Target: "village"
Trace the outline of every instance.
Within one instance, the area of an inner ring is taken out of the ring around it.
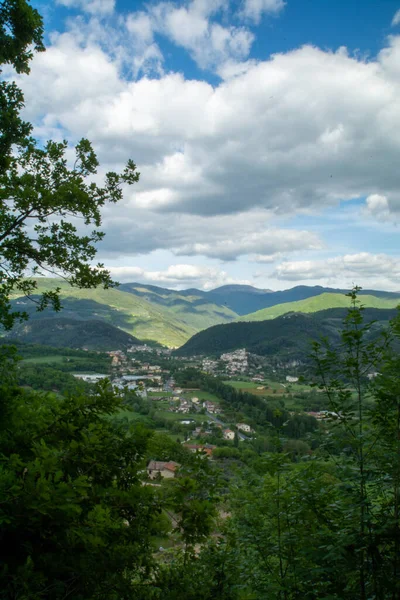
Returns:
[[[243,441],[254,436],[255,432],[249,423],[240,422],[232,424],[227,422],[219,402],[202,397],[202,391],[197,389],[182,389],[175,381],[168,366],[172,364],[181,363],[183,368],[188,363],[206,372],[214,375],[212,367],[217,362],[210,359],[189,359],[171,358],[171,351],[166,349],[155,349],[146,345],[129,347],[127,351],[117,350],[108,353],[111,359],[112,375],[100,374],[88,374],[80,373],[75,376],[89,383],[95,383],[107,377],[116,392],[132,391],[143,400],[171,415],[171,426],[179,426],[186,429],[182,443],[190,452],[199,452],[210,459],[215,445],[206,443],[199,443],[197,439],[218,438],[226,442]],[[244,350],[223,354],[218,362],[220,370],[222,362],[225,377],[246,374],[249,368],[248,353]],[[154,461],[149,468],[149,477],[153,479],[158,473],[162,477],[175,477],[176,465]],[[262,376],[254,379],[262,381]]]

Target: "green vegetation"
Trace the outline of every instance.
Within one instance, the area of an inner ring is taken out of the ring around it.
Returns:
[[[176,351],[176,355],[182,356],[199,355],[204,354],[218,356],[222,353],[244,348],[253,353],[269,357],[278,364],[283,360],[298,360],[305,361],[310,352],[311,340],[327,336],[334,344],[340,342],[340,330],[346,313],[345,309],[336,308],[311,314],[289,313],[278,318],[259,322],[239,322],[215,326],[197,334]],[[377,321],[370,333],[372,339],[383,328],[387,327],[390,319],[396,315],[396,310],[366,308],[366,318]]]
[[[45,294],[58,289],[60,301],[63,307],[63,317],[102,321],[119,328],[141,340],[151,340],[167,346],[177,347],[181,345],[198,331],[216,323],[232,321],[237,315],[226,309],[208,304],[198,306],[194,301],[189,307],[178,305],[169,306],[150,302],[146,299],[122,289],[85,289],[73,288],[66,282],[61,280],[45,278],[39,278],[35,280],[36,290],[39,294]],[[17,292],[12,295],[14,301],[12,305],[14,309],[22,309],[30,315],[31,319],[39,320],[57,317],[57,313],[48,310],[38,314],[35,305],[27,299],[20,297]],[[67,339],[65,345],[71,345]]]
[[[250,439],[237,431],[233,440],[223,440],[220,429],[210,426],[209,439],[218,444],[212,462],[203,454],[194,454],[173,438],[190,432],[180,421],[187,417],[167,411],[168,401],[154,403],[128,390],[116,394],[107,380],[93,386],[77,381],[68,370],[93,365],[110,365],[105,354],[34,346],[0,346],[0,586],[1,600],[398,600],[400,595],[400,313],[388,324],[393,312],[362,307],[356,287],[350,294],[350,310],[331,309],[311,316],[290,314],[271,321],[225,325],[190,344],[197,351],[206,338],[213,351],[242,344],[247,335],[254,350],[288,357],[304,351],[310,336],[327,336],[312,343],[313,390],[296,389],[297,399],[318,403],[318,393],[328,405],[330,415],[321,423],[304,414],[290,414],[278,399],[263,398],[190,367],[181,370],[174,364],[175,382],[216,397],[232,425],[242,421],[257,430]],[[62,217],[79,214],[99,227],[96,211],[108,199],[118,199],[121,176],[109,173],[105,190],[87,186],[83,176],[94,172],[96,160],[87,142],[78,143],[78,172],[65,171],[64,144],[49,144],[41,151],[27,138],[31,128],[18,117],[24,99],[16,86],[7,83],[0,86],[0,102],[7,109],[0,116],[0,176],[5,186],[4,205],[15,194],[16,215],[2,207],[0,242],[6,265],[0,284],[0,322],[9,327],[16,317],[9,302],[13,287],[28,293],[33,284],[24,285],[20,271],[27,257],[40,265],[43,259],[55,268],[66,266],[77,285],[109,284],[107,272],[90,270],[92,236],[81,241],[66,219],[53,227],[45,220],[49,208]],[[4,0],[0,7],[0,63],[13,64],[17,71],[27,72],[31,44],[41,51],[42,28],[40,17],[25,0]],[[44,236],[34,248],[23,224],[31,203],[40,213],[36,234]],[[59,294],[44,291],[39,309],[49,302],[58,306]],[[128,164],[127,183],[137,179],[133,164]],[[65,252],[61,243],[67,234],[68,242]],[[37,361],[38,357],[54,358],[62,360]],[[18,362],[18,349],[26,361]],[[170,463],[157,466],[149,460]],[[204,417],[187,415],[198,422]],[[377,316],[379,323],[367,322]]]
[[[320,295],[298,301],[275,305],[243,316],[238,319],[240,321],[262,321],[272,319],[291,312],[312,313],[333,308],[347,308],[348,304],[348,300],[345,294],[335,293],[322,293]],[[400,303],[400,297],[383,298],[367,294],[362,296],[363,305],[370,308],[387,309],[396,308]]]
[[[199,400],[206,400],[218,403],[219,401],[218,397],[216,395],[206,391],[202,390],[197,390],[193,392],[185,392],[184,390],[183,396],[189,398],[189,399],[195,397],[199,398]]]
[[[192,290],[178,291],[152,286],[148,286],[141,284],[127,283],[120,286],[121,291],[126,291],[146,300],[152,304],[167,307],[175,317],[190,326],[200,330],[221,322],[227,322],[235,320],[237,313],[229,309],[223,301],[219,302],[210,301],[208,293],[197,290]]]
[[[106,205],[118,202],[122,197],[122,187],[136,183],[139,179],[135,164],[130,159],[122,173],[110,172],[105,174],[103,186],[98,185],[95,178],[99,164],[89,141],[81,138],[74,150],[73,169],[69,168],[70,152],[67,141],[39,144],[30,136],[33,126],[22,121],[18,114],[24,105],[24,96],[14,82],[2,81],[0,88],[0,143],[2,154],[0,165],[0,254],[2,258],[0,272],[0,323],[9,330],[16,320],[27,319],[27,314],[22,310],[13,311],[10,302],[11,294],[30,295],[38,291],[35,279],[24,277],[27,271],[34,276],[46,273],[61,276],[72,285],[84,288],[100,286],[107,288],[113,285],[109,273],[101,263],[91,267],[96,255],[96,246],[105,234],[101,230],[101,209]],[[0,69],[4,64],[12,66],[19,73],[29,73],[29,62],[32,57],[31,46],[37,51],[44,50],[42,39],[43,31],[41,16],[24,0],[4,0],[0,7]],[[37,302],[38,311],[51,304],[56,311],[60,308],[58,288],[42,293]],[[87,227],[86,232],[76,225],[76,221]]]
[[[82,321],[61,317],[37,319],[23,324],[17,325],[6,335],[13,341],[17,340],[33,344],[46,344],[60,348],[64,347],[71,348],[84,348],[92,350],[113,350],[124,349],[138,342],[136,338],[117,328],[105,322],[93,320]]]

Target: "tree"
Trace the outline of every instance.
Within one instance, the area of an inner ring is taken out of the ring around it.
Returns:
[[[3,0],[0,7],[0,65],[11,65],[17,73],[29,74],[29,63],[32,57],[32,46],[35,51],[44,51],[42,38],[43,34],[43,25],[41,15],[24,0]],[[0,86],[0,175],[9,167],[12,145],[25,145],[32,129],[31,125],[21,119],[19,113],[24,104],[23,94],[14,82],[1,81]]]
[[[107,600],[144,598],[143,585],[149,582],[153,567],[151,540],[163,526],[159,518],[160,510],[153,487],[141,485],[141,471],[150,433],[130,426],[128,432],[111,417],[122,407],[122,401],[104,384],[97,387],[96,393],[90,396],[75,395],[61,399],[11,386],[1,388],[0,461],[0,578],[1,597],[5,600],[47,600],[103,598]]]
[[[36,280],[24,278],[50,272],[68,280],[71,285],[87,288],[101,285],[106,288],[113,285],[109,272],[101,264],[90,266],[96,255],[96,244],[105,236],[101,231],[101,209],[105,204],[118,202],[122,197],[122,186],[135,184],[140,179],[134,162],[130,159],[122,173],[108,172],[103,187],[90,180],[97,173],[98,161],[89,140],[83,139],[75,146],[75,162],[70,166],[66,157],[68,146],[66,141],[59,143],[49,141],[42,149],[30,135],[32,126],[20,120],[19,112],[23,105],[23,94],[14,83],[2,82],[0,90],[0,154],[2,159],[0,173],[0,324],[10,329],[17,318],[27,318],[26,313],[13,312],[10,301],[11,294],[31,296],[37,287]],[[42,43],[42,22],[38,13],[24,0],[5,0],[0,9],[0,64],[11,64],[18,73],[28,73],[31,56],[30,43],[39,51],[45,50]],[[39,311],[51,304],[56,311],[60,309],[59,290],[43,293],[37,303]],[[92,231],[84,231],[82,226],[91,227]]]

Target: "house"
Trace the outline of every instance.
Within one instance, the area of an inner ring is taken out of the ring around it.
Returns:
[[[223,432],[223,438],[226,440],[234,440],[235,436],[235,432],[229,429],[225,429]]]
[[[193,453],[200,452],[204,453],[209,459],[212,455],[212,453],[216,446],[208,444],[204,445],[196,444],[186,444],[187,443],[183,444],[183,446]]]
[[[286,381],[290,383],[295,383],[299,381],[299,378],[298,377],[290,376],[286,376]]]
[[[147,472],[150,479],[154,479],[160,476],[163,478],[174,478],[177,470],[180,466],[179,464],[173,461],[166,462],[164,461],[157,461],[151,460],[147,466]]]
[[[253,431],[251,427],[247,424],[243,423],[237,423],[236,426],[238,430],[245,432],[250,433]]]
[[[215,413],[217,412],[217,408],[216,404],[210,401],[204,401],[203,404],[203,408],[205,408],[207,412],[211,413]]]
[[[78,374],[74,374],[74,377],[78,379],[82,379],[83,381],[91,383],[95,383],[107,378],[108,376],[105,374],[92,374],[76,373]]]
[[[198,397],[192,397],[191,399],[194,404],[199,404],[200,401]]]

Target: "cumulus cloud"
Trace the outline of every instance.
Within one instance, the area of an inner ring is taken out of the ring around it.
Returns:
[[[69,8],[77,8],[91,14],[102,15],[110,14],[114,11],[115,7],[115,0],[56,0],[56,3],[65,6]]]
[[[277,14],[284,8],[285,4],[284,0],[244,0],[242,9],[241,13],[243,17],[250,19],[256,23],[259,23],[263,14],[265,13],[270,14]]]
[[[169,267],[163,271],[152,271],[143,269],[139,267],[109,267],[113,277],[120,281],[135,281],[144,282],[152,284],[165,285],[168,287],[176,289],[182,289],[188,286],[195,286],[207,290],[223,285],[232,284],[250,284],[250,280],[240,280],[229,276],[226,272],[215,268],[185,264],[176,264]]]
[[[393,289],[400,289],[400,258],[384,254],[374,254],[363,252],[355,254],[349,254],[323,260],[295,261],[287,261],[278,265],[272,275],[280,280],[284,280],[289,282],[321,280],[342,281],[349,287],[354,283],[363,285],[378,282],[386,282],[384,285]]]
[[[79,22],[63,35],[53,35],[47,52],[34,57],[31,76],[17,78],[27,98],[25,116],[35,124],[37,133],[54,137],[56,132],[74,141],[83,135],[92,140],[104,169],[120,169],[129,156],[138,164],[142,179],[133,191],[127,190],[123,202],[104,210],[104,230],[108,233],[101,247],[102,257],[133,256],[159,249],[169,250],[177,256],[201,256],[228,261],[243,256],[264,264],[291,253],[319,250],[325,243],[303,225],[299,231],[280,224],[294,216],[312,214],[345,200],[366,197],[365,211],[376,220],[396,220],[400,209],[397,166],[400,158],[400,115],[397,104],[400,91],[400,36],[392,36],[376,58],[367,62],[342,50],[331,52],[308,46],[276,55],[265,61],[248,60],[240,66],[228,62],[226,80],[214,85],[170,71],[144,74],[147,59],[133,67],[141,77],[135,80],[122,69],[118,51],[121,40],[117,34],[114,50],[110,52],[100,38],[105,32],[92,17],[79,35]],[[123,48],[132,63],[153,47],[155,64],[162,65],[163,57],[157,53],[155,18],[148,12],[132,13],[123,23],[129,34],[129,48]],[[196,9],[199,40],[203,31],[209,32],[213,9],[224,10],[223,2],[216,6],[205,0]],[[288,261],[275,272],[281,281],[285,264],[295,264]],[[166,2],[169,16],[178,8]],[[184,6],[187,13],[195,11],[190,2]]]
[[[369,216],[376,218],[379,220],[388,220],[390,217],[390,211],[387,197],[383,195],[377,194],[372,194],[366,198],[365,213]]]
[[[208,215],[225,214],[263,207],[281,216],[330,206],[340,200],[376,194],[388,197],[398,189],[397,169],[393,167],[400,159],[400,117],[397,100],[400,90],[400,37],[394,37],[375,62],[367,63],[349,56],[343,51],[333,53],[307,46],[253,65],[243,73],[214,87],[203,81],[187,80],[180,74],[170,73],[156,79],[144,77],[137,81],[125,80],[118,71],[118,66],[96,45],[80,47],[69,33],[57,37],[46,53],[36,56],[32,66],[32,75],[21,82],[25,92],[29,116],[39,127],[57,124],[72,138],[85,134],[93,140],[103,162],[114,160],[116,165],[131,155],[140,166],[142,177],[137,191],[148,195],[137,197],[140,205],[147,203],[159,210]],[[390,205],[390,211],[399,209],[400,205]]]
[[[308,231],[272,227],[268,225],[268,215],[261,210],[225,216],[222,220],[219,216],[209,217],[170,213],[159,219],[156,213],[140,210],[130,215],[127,210],[124,216],[117,214],[114,207],[109,209],[104,220],[106,237],[102,242],[102,251],[112,255],[145,254],[157,249],[169,250],[176,256],[199,256],[226,261],[233,261],[243,256],[248,256],[258,263],[257,254],[272,255],[282,252],[287,253],[319,249],[324,246],[317,235]]]
[[[396,25],[400,24],[400,9],[398,10],[397,10],[393,17],[391,24],[393,26],[398,26]]]
[[[186,49],[202,69],[214,69],[228,60],[242,60],[248,56],[254,37],[247,28],[239,26],[224,26],[217,22],[211,20],[212,15],[227,7],[227,2],[220,1],[208,2],[201,0],[193,0],[186,5],[179,6],[169,2],[161,2],[152,6],[149,10],[149,15],[154,31],[169,38],[173,43]]]

